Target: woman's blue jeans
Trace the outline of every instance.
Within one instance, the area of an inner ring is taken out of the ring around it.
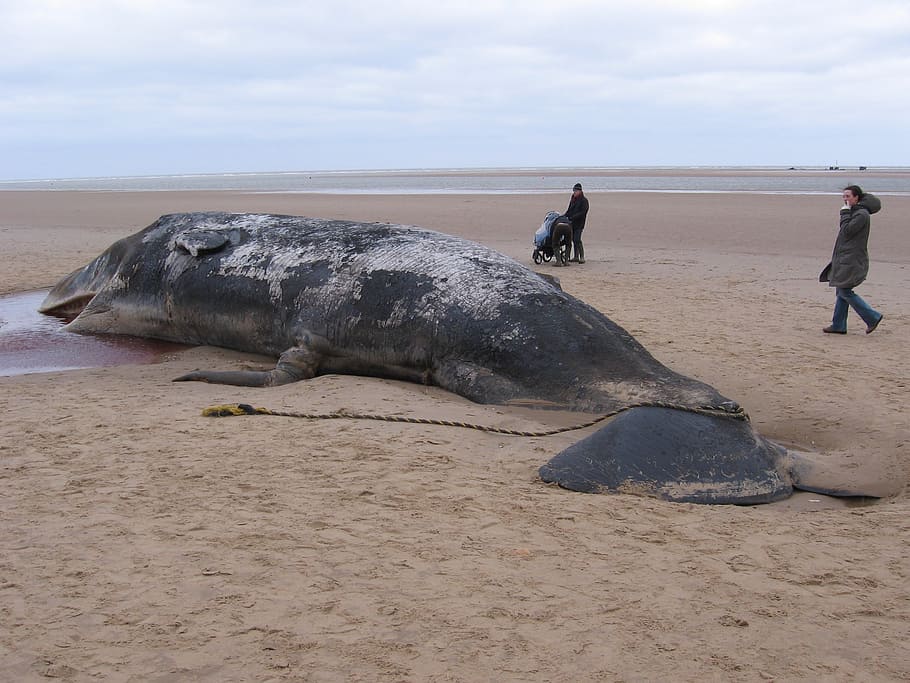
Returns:
[[[847,329],[847,321],[848,311],[850,306],[863,320],[868,327],[874,324],[880,319],[881,314],[873,309],[869,304],[853,291],[853,289],[836,288],[836,300],[832,322],[832,326],[835,330],[844,331]]]

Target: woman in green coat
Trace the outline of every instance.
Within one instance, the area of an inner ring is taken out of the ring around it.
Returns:
[[[872,333],[883,319],[883,315],[875,310],[852,290],[866,279],[869,267],[869,261],[867,244],[870,230],[870,215],[881,210],[881,201],[873,195],[863,192],[859,186],[851,185],[843,190],[844,205],[840,211],[840,226],[831,261],[822,272],[819,279],[836,288],[836,301],[831,325],[823,329],[824,333],[846,334],[848,310],[851,306],[867,325],[866,334]]]

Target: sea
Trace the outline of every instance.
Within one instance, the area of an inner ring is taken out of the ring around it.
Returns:
[[[575,182],[581,182],[586,192],[749,193],[778,194],[839,194],[844,185],[855,184],[879,195],[910,195],[910,167],[869,168],[865,167],[700,167],[505,168],[401,169],[188,174],[22,180],[0,180],[0,190],[121,191],[226,191],[260,193],[303,193],[385,195],[460,194],[533,194],[570,192]]]

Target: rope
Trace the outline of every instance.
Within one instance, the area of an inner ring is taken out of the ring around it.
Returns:
[[[400,423],[443,426],[471,429],[490,433],[526,437],[543,437],[586,428],[592,426],[633,408],[652,407],[673,409],[703,415],[748,421],[749,417],[741,407],[734,410],[720,406],[708,406],[696,407],[660,402],[643,402],[628,405],[600,416],[581,424],[534,432],[514,430],[471,423],[434,419],[361,413],[351,413],[343,411],[328,413],[308,413],[277,411],[245,404],[229,404],[210,406],[202,411],[203,417],[216,417],[262,415],[324,420],[333,419],[371,420]]]

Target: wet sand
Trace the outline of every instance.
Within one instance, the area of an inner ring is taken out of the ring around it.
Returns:
[[[671,368],[707,382],[744,405],[764,436],[825,455],[829,462],[891,495],[875,505],[855,508],[822,496],[802,493],[783,503],[749,508],[680,505],[629,496],[590,496],[542,485],[536,468],[582,434],[522,439],[433,426],[259,417],[212,419],[199,416],[205,406],[240,401],[282,410],[381,412],[535,430],[565,417],[476,405],[435,389],[369,378],[331,376],[267,390],[169,382],[190,369],[256,366],[272,361],[209,347],[168,354],[161,363],[0,378],[4,420],[0,429],[0,678],[89,680],[653,680],[658,678],[736,680],[901,680],[910,676],[906,637],[910,608],[910,497],[907,331],[910,197],[884,197],[883,213],[873,217],[870,278],[858,291],[887,316],[872,336],[851,313],[849,334],[833,338],[820,332],[830,321],[834,293],[815,279],[834,245],[838,197],[594,193],[586,239],[587,265],[537,269],[560,276],[564,289],[607,313]],[[45,287],[165,212],[191,210],[260,211],[417,224],[482,241],[530,265],[533,234],[548,209],[563,210],[569,196],[337,196],[186,192],[3,192],[0,196],[0,294]]]

